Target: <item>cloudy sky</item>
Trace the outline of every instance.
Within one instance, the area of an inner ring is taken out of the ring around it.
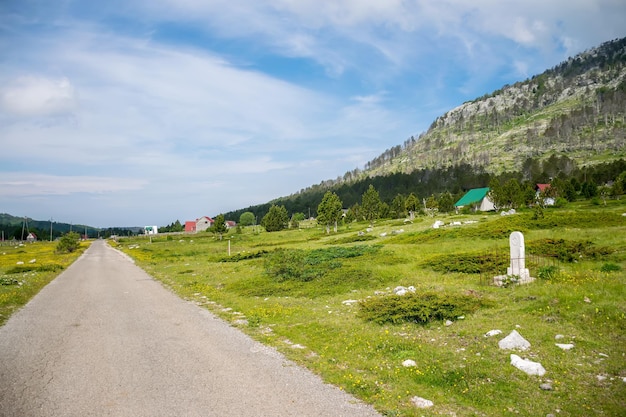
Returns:
[[[435,117],[464,102],[541,72],[572,55],[611,39],[626,36],[626,2],[620,0],[169,0],[1,0],[0,5],[0,213],[99,227],[161,225],[229,211],[263,203],[346,173],[412,136],[426,130]]]

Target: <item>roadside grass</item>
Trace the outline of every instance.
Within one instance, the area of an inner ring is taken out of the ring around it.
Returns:
[[[377,222],[364,240],[358,236],[369,224],[352,224],[328,235],[319,227],[273,233],[257,232],[247,228],[220,241],[209,234],[188,235],[178,239],[120,239],[119,248],[133,257],[141,267],[182,297],[207,308],[254,337],[322,376],[324,380],[370,403],[386,416],[442,415],[483,416],[532,415],[596,416],[621,415],[626,408],[626,233],[626,201],[609,201],[607,205],[571,204],[562,209],[548,209],[542,221],[532,221],[532,212],[523,210],[513,217],[490,214],[420,218],[411,224],[394,221]],[[508,262],[508,234],[516,229],[524,232],[531,275],[538,278],[532,284],[502,288],[488,285],[494,273],[503,274]],[[547,372],[543,377],[529,376],[510,365],[510,353],[542,363]],[[532,345],[526,352],[502,351],[497,342],[516,328]],[[398,304],[389,304],[394,286],[415,286],[415,303],[406,298]],[[427,315],[438,308],[454,312],[451,325],[445,325],[442,314],[422,325],[411,314]],[[416,409],[410,399],[415,396],[431,399],[435,405],[428,409]],[[485,254],[494,258],[489,267],[466,268]],[[374,311],[395,320],[369,320],[365,306],[375,306]],[[574,343],[572,351],[561,350],[555,343]],[[448,225],[438,230],[430,228],[436,218]],[[501,336],[485,337],[487,331],[501,329]],[[469,220],[477,223],[451,226],[450,222]],[[403,367],[402,361],[414,359],[416,367]],[[480,300],[469,309],[462,300]],[[541,383],[550,383],[553,390],[541,390]]]
[[[24,305],[46,285],[56,277],[76,259],[80,256],[89,245],[89,242],[82,242],[76,252],[59,254],[55,252],[58,242],[35,242],[16,245],[6,245],[0,246],[0,325],[4,324],[12,314]]]

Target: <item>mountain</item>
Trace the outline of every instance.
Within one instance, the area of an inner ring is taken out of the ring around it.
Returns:
[[[561,174],[581,182],[592,178],[598,185],[611,181],[624,170],[626,155],[626,38],[610,41],[577,55],[540,74],[500,89],[454,108],[436,119],[427,131],[387,150],[366,164],[334,179],[326,180],[288,196],[279,198],[262,205],[252,206],[225,214],[225,218],[238,220],[242,212],[252,211],[260,220],[272,204],[284,205],[290,213],[300,212],[313,215],[325,191],[331,190],[337,193],[346,207],[358,202],[370,183],[380,192],[381,199],[389,204],[397,194],[415,193],[421,198],[447,191],[457,195],[470,188],[487,186],[491,178],[503,175],[523,181],[545,182]]]
[[[0,230],[4,239],[10,240],[14,238],[18,240],[23,240],[28,232],[32,232],[37,236],[45,240],[49,239],[51,235],[55,238],[70,231],[74,231],[82,234],[86,234],[90,237],[97,237],[100,230],[89,226],[55,222],[52,220],[36,220],[26,217],[18,217],[4,213],[0,213]]]
[[[544,160],[554,154],[567,156],[581,166],[618,159],[626,156],[626,37],[608,42],[574,57],[539,75],[503,88],[457,107],[437,118],[426,132],[386,151],[365,165],[365,169],[348,172],[339,181],[347,181],[399,172],[408,173],[418,169],[447,167],[462,164],[480,167],[491,173],[522,169],[527,158]]]

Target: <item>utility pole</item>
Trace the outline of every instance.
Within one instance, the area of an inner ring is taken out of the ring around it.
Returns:
[[[53,238],[52,223],[53,219],[51,217],[50,222],[50,242],[52,242]]]

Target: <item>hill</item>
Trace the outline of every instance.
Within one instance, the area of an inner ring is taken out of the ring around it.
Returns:
[[[626,153],[626,38],[611,41],[571,58],[539,75],[503,88],[456,107],[436,119],[427,131],[416,137],[411,137],[365,164],[363,169],[357,168],[334,179],[326,180],[286,197],[225,214],[225,218],[237,220],[243,211],[252,211],[260,220],[272,204],[285,205],[290,213],[299,212],[313,214],[325,191],[332,190],[338,194],[347,208],[357,202],[370,183],[380,191],[382,200],[388,203],[398,194],[414,193],[421,198],[446,191],[457,194],[469,188],[487,186],[492,177],[505,176],[527,181],[546,182],[560,174],[581,182],[591,179],[598,185],[611,181],[623,170]]]
[[[370,177],[398,172],[408,173],[421,168],[440,168],[464,163],[494,173],[523,169],[526,159],[544,160],[553,154],[565,155],[581,166],[618,159],[626,156],[626,38],[611,41],[578,55],[528,80],[510,85],[455,108],[436,119],[427,131],[416,138],[412,137],[367,163],[364,170],[357,174],[355,178]],[[351,179],[354,175],[347,173],[343,179]]]

